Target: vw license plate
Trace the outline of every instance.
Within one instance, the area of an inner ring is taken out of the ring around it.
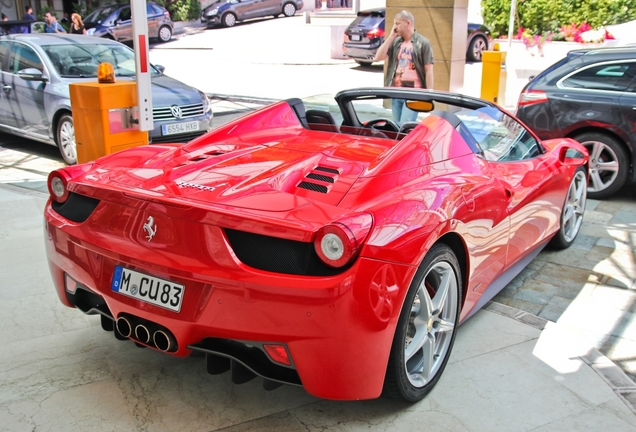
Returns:
[[[118,266],[116,266],[111,286],[112,290],[119,293],[175,312],[179,312],[181,307],[185,288],[184,285],[178,284],[159,278]]]
[[[361,40],[361,36],[356,34],[352,34],[351,36],[351,40],[354,41],[359,41]]]
[[[175,123],[166,125],[162,125],[162,135],[170,135],[190,132],[199,130],[199,121],[191,121],[193,122]]]

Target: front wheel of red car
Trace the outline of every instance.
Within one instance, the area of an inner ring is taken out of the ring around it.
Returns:
[[[557,249],[564,249],[569,247],[575,240],[580,230],[583,220],[587,197],[587,181],[585,167],[578,167],[570,183],[561,214],[559,230],[551,241],[550,245]]]
[[[628,176],[630,167],[629,161],[631,160],[623,146],[617,139],[607,134],[596,132],[588,132],[573,137],[587,148],[589,153],[590,166],[588,190],[587,190],[589,198],[596,199],[606,199],[618,191],[626,183]]]
[[[459,319],[459,313],[461,302],[461,274],[458,261],[452,250],[443,243],[433,246],[419,267],[410,287],[401,312],[393,342],[383,389],[383,394],[394,399],[410,402],[416,402],[422,399],[433,389],[443,372],[451,352]]]

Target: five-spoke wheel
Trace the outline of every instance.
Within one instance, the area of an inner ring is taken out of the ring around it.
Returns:
[[[421,400],[435,385],[439,379],[450,355],[458,324],[461,301],[461,274],[458,261],[452,250],[447,245],[439,243],[432,247],[420,266],[413,280],[402,309],[391,351],[383,392],[390,397],[411,402]]]

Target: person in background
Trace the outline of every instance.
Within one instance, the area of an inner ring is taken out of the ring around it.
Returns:
[[[65,29],[58,23],[56,17],[48,10],[45,14],[45,22],[46,20],[45,29],[45,33],[67,33]]]
[[[81,17],[78,13],[72,13],[71,18],[71,22],[70,26],[69,33],[74,34],[86,34],[86,30]]]
[[[33,11],[31,6],[27,5],[26,7],[25,5],[25,14],[23,15],[22,20],[36,21],[36,17],[33,15]]]
[[[376,52],[375,61],[388,60],[385,78],[385,86],[432,89],[434,81],[433,70],[433,52],[429,40],[417,32],[414,27],[414,16],[409,12],[405,10],[395,14],[393,28],[386,36],[384,42]],[[399,123],[415,121],[418,113],[405,106],[405,100],[399,99],[392,99],[392,118]]]

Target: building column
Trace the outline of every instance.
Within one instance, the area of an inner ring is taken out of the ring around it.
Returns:
[[[389,32],[392,27],[395,14],[403,10],[407,10],[413,14],[415,21],[415,30],[429,40],[432,46],[434,59],[434,89],[454,92],[458,92],[463,88],[466,53],[468,0],[386,0],[387,9],[385,30]]]

